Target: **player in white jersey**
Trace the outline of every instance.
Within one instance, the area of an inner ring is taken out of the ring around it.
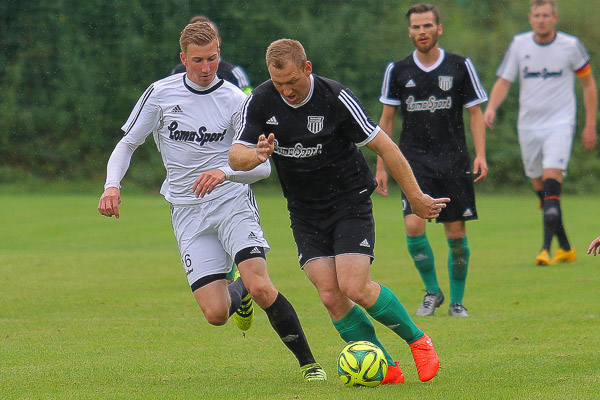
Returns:
[[[273,328],[298,360],[304,379],[308,381],[326,380],[326,373],[314,359],[296,313],[289,301],[274,287],[268,275],[265,253],[270,249],[259,223],[258,210],[249,184],[270,174],[270,165],[264,165],[247,172],[234,172],[228,165],[228,152],[234,135],[233,116],[247,96],[240,89],[216,75],[220,53],[217,34],[208,23],[198,22],[187,26],[180,35],[181,61],[186,67],[187,73],[171,76],[153,83],[140,98],[124,126],[125,136],[119,141],[108,162],[105,190],[99,201],[98,210],[102,215],[119,217],[120,183],[128,168],[133,152],[152,132],[167,173],[160,192],[171,205],[172,224],[178,243],[183,267],[196,300],[208,322],[213,325],[224,325],[232,314],[239,328],[246,331],[250,326],[253,318],[252,299],[265,311]],[[241,278],[228,285],[225,276],[232,268],[233,261],[237,264]]]
[[[570,157],[576,122],[575,77],[582,83],[586,118],[581,140],[584,149],[590,152],[596,145],[597,87],[591,71],[589,54],[578,38],[555,30],[558,14],[553,0],[531,0],[529,20],[533,30],[515,36],[497,72],[498,79],[491,92],[489,104],[484,115],[484,120],[488,128],[492,129],[497,110],[507,95],[511,84],[518,78],[520,86],[519,102],[518,137],[526,176],[530,178],[534,189],[539,197],[543,211],[544,231],[542,248],[535,260],[536,265],[544,265],[575,261],[576,255],[569,242],[563,224],[560,202],[561,185]],[[559,246],[554,257],[550,259],[550,248],[554,235],[558,240]]]

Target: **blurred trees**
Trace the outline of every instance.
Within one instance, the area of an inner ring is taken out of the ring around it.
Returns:
[[[414,2],[385,0],[281,0],[275,3],[258,0],[236,1],[206,0],[131,0],[124,2],[116,0],[4,0],[0,5],[0,183],[32,175],[50,179],[104,179],[106,160],[122,134],[120,130],[137,99],[149,84],[167,75],[177,62],[179,33],[192,16],[201,14],[211,18],[218,24],[223,41],[222,57],[243,66],[256,86],[269,77],[264,64],[264,50],[273,40],[283,37],[298,39],[303,43],[316,73],[342,82],[360,98],[374,120],[378,121],[381,110],[378,100],[383,72],[388,62],[407,56],[414,49],[407,35],[405,11]],[[513,34],[530,29],[527,20],[528,0],[440,0],[435,3],[441,11],[444,30],[440,43],[447,51],[470,56],[488,93],[495,80],[495,72]],[[509,97],[500,111],[496,128],[488,134],[489,189],[529,185],[523,175],[515,131],[518,87],[514,84]],[[559,29],[580,36],[595,61],[600,54],[600,31],[594,29],[600,16],[588,11],[599,9],[600,0],[589,0],[583,8],[575,2],[559,2]],[[600,171],[599,153],[584,154],[579,145],[579,125],[566,189],[584,191],[593,186]],[[157,149],[150,143],[138,148],[126,179],[155,188],[165,176]],[[580,123],[584,115],[581,90],[578,86]]]

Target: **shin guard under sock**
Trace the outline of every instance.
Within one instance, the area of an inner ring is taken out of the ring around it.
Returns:
[[[543,245],[543,249],[550,251],[551,243],[553,238],[557,233],[561,224],[562,226],[562,219],[560,205],[561,184],[557,180],[550,178],[543,181],[543,191],[544,195],[543,208],[543,222],[544,226]]]
[[[448,265],[448,269],[450,285],[450,304],[458,303],[462,304],[464,294],[469,261],[470,253],[467,238],[463,237],[464,238],[452,239],[447,239],[449,247]]]
[[[437,279],[434,262],[434,256],[429,242],[425,233],[415,237],[407,236],[407,244],[408,250],[419,273],[425,285],[427,291],[434,293],[441,293]]]
[[[395,294],[389,289],[382,285],[379,297],[373,306],[365,311],[376,320],[389,328],[408,343],[411,343],[419,339],[423,336],[423,332],[413,322],[405,308]]]
[[[283,342],[296,357],[301,367],[307,364],[315,363],[315,361],[297,315],[291,304],[280,292],[273,304],[264,310],[265,311],[272,326]]]

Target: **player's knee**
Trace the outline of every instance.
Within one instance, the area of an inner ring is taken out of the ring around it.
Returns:
[[[275,300],[277,296],[278,292],[269,279],[254,279],[250,285],[246,284],[248,292],[256,304],[260,307],[264,309],[269,307]]]
[[[340,299],[343,295],[339,291],[327,290],[319,290],[319,294],[321,301],[326,308],[331,311],[335,313],[336,309],[340,303]]]
[[[344,284],[340,284],[340,288],[343,294],[350,299],[356,303],[364,307],[365,304],[369,302],[370,296],[368,291],[364,285],[358,282],[348,282]]]
[[[220,310],[212,309],[210,310],[204,310],[204,315],[208,323],[215,326],[220,326],[224,325],[228,321],[229,315],[228,310]]]

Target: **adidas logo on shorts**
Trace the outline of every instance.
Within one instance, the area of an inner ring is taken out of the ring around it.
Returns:
[[[468,217],[473,216],[473,213],[471,209],[469,208],[468,208],[464,211],[463,216],[464,217]]]
[[[261,254],[261,251],[256,247],[254,247],[250,252],[250,254]]]
[[[364,247],[371,247],[368,241],[366,240],[368,239],[364,239],[359,245],[359,246]]]

